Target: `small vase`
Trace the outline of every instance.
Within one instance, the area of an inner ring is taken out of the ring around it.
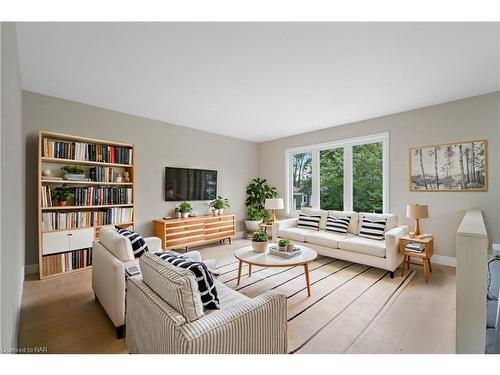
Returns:
[[[287,247],[286,251],[287,250],[289,252],[293,251],[294,247],[294,244],[288,244]]]
[[[182,213],[178,212],[177,213],[177,218],[182,218]]]
[[[224,211],[224,209],[219,209],[218,211],[218,215],[222,215]]]
[[[189,212],[184,213],[182,214],[183,216],[183,218],[189,218]]]
[[[265,253],[267,249],[267,247],[268,241],[262,242],[258,242],[252,241],[252,247],[254,251],[254,252],[261,253]]]
[[[280,252],[284,252],[287,251],[287,245],[283,246],[279,246],[278,249]]]

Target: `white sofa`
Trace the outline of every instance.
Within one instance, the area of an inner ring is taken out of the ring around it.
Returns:
[[[319,230],[310,229],[297,227],[298,218],[293,218],[276,221],[272,227],[273,239],[286,238],[296,243],[301,244],[316,250],[318,254],[388,270],[393,278],[394,272],[403,261],[403,257],[399,252],[399,238],[408,233],[408,226],[398,226],[398,215],[390,214],[361,213],[344,211],[330,211],[306,208],[301,211],[307,215],[321,215]],[[358,236],[361,227],[363,215],[371,220],[382,219],[387,219],[385,231],[385,240],[374,240]],[[351,216],[348,233],[344,235],[325,231],[327,216],[342,217]]]
[[[127,283],[127,313],[126,317],[127,331],[126,340],[129,353],[207,354],[285,354],[287,350],[287,325],[286,296],[277,291],[268,291],[257,297],[249,298],[214,279],[221,309],[204,311],[194,274],[188,270],[176,267],[162,260],[154,254],[146,253],[140,259],[142,278],[136,277],[130,278]]]
[[[117,332],[117,338],[120,339],[124,337],[125,320],[125,300],[126,290],[125,269],[135,265],[139,267],[139,262],[137,258],[135,260],[129,238],[119,235],[112,227],[103,227],[99,234],[99,240],[93,241],[93,250],[92,287],[95,297],[106,312],[116,328]],[[157,237],[144,238],[150,252],[161,251],[161,240]],[[191,251],[182,255],[196,261],[201,261],[201,254],[197,251]],[[215,264],[214,260],[204,261],[209,268],[214,268]]]

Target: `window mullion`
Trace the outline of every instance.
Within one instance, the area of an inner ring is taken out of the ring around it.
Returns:
[[[312,151],[312,184],[311,189],[312,187],[311,198],[311,206],[314,208],[320,208],[320,156],[319,158],[320,151],[317,149]]]

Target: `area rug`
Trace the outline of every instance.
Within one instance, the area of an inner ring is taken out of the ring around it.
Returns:
[[[248,278],[248,266],[244,265],[240,285],[236,285],[238,261],[231,261],[217,268],[221,274],[219,280],[234,289],[250,297],[258,296],[268,290],[278,290],[287,296],[288,330],[288,353],[345,353],[378,316],[391,305],[415,274],[413,270],[402,277],[399,273],[393,280],[387,271],[380,269],[328,257],[319,257],[309,265],[312,296],[308,298],[303,267],[275,268],[252,267],[252,276]]]

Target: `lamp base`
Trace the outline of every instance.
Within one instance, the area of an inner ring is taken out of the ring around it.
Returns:
[[[419,236],[421,233],[419,223],[419,219],[415,219],[415,228],[414,232],[415,236]]]

